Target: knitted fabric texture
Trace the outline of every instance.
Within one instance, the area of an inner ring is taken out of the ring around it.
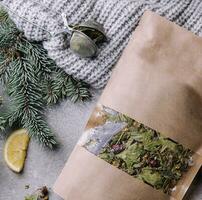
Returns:
[[[50,57],[56,61],[57,65],[65,70],[69,74],[73,75],[75,78],[83,80],[95,88],[103,88],[110,76],[113,67],[117,61],[122,51],[128,42],[131,34],[137,25],[141,16],[145,10],[149,9],[154,11],[179,25],[184,27],[198,35],[202,35],[202,0],[5,0],[1,1],[2,5],[7,9],[10,15],[20,30],[24,31],[27,38],[33,40],[42,41],[44,46],[47,50]],[[64,29],[61,13],[67,14],[67,19],[69,24],[75,24],[93,19],[100,23],[104,26],[109,42],[102,44],[99,48],[99,52],[97,57],[92,59],[88,58],[80,58],[71,52],[69,45],[70,36],[60,32]]]

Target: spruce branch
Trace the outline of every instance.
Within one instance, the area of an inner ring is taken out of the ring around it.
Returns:
[[[1,5],[0,8],[0,23],[7,23],[8,21],[12,22],[11,21],[7,13],[2,7]]]
[[[61,100],[59,99],[64,99],[68,97],[70,100],[74,102],[79,101],[83,101],[89,98],[90,94],[89,90],[86,90],[87,84],[81,81],[78,81],[71,76],[67,76],[65,72],[61,69],[55,67],[49,77],[44,81],[43,86],[45,93],[44,96],[47,103],[48,104],[54,104]]]
[[[50,148],[52,148],[57,142],[50,129],[42,117],[43,115],[42,108],[44,104],[42,95],[41,91],[42,87],[38,87],[38,83],[40,80],[38,74],[38,70],[36,65],[31,65],[29,59],[24,54],[23,58],[18,58],[16,65],[11,74],[12,80],[8,82],[8,93],[16,107],[15,112],[17,113],[18,119],[23,126],[23,127],[27,129],[30,135],[34,137],[41,143]]]
[[[53,148],[57,143],[52,131],[45,120],[44,111],[45,105],[55,104],[67,98],[75,102],[79,100],[83,101],[90,98],[89,86],[82,81],[74,79],[73,77],[65,73],[62,69],[58,68],[53,60],[49,58],[46,51],[40,43],[32,42],[28,41],[9,18],[5,11],[0,10],[0,80],[10,99],[10,104],[8,109],[4,112],[0,112],[0,130],[4,130],[8,127],[12,127],[17,124],[18,126],[26,128],[28,130],[29,134],[46,147]]]

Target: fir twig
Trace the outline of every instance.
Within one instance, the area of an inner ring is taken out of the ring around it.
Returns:
[[[45,91],[45,92],[44,96],[47,103],[48,104],[53,104],[57,103],[60,99],[64,99],[68,97],[74,102],[78,101],[78,100],[82,101],[88,99],[90,95],[89,91],[87,90],[86,89],[87,85],[83,82],[79,82],[76,80],[71,76],[67,76],[65,72],[63,70],[56,68],[55,68],[50,75],[44,82],[43,87],[43,91]]]
[[[49,58],[46,51],[41,44],[28,41],[9,18],[7,14],[4,11],[0,10],[0,79],[11,100],[10,108],[5,112],[0,114],[0,130],[3,130],[16,124],[27,129],[30,135],[37,139],[42,145],[52,148],[57,144],[56,140],[50,128],[44,119],[44,109],[45,105],[55,104],[68,97],[74,102],[80,100],[82,101],[90,98],[89,86],[83,82],[75,79],[56,66],[54,61]]]

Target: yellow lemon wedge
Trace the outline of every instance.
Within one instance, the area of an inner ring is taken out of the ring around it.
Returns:
[[[17,173],[21,172],[24,166],[25,161],[28,147],[29,143],[29,136],[26,129],[20,129],[18,130],[13,132],[8,138],[5,144],[4,151],[4,157],[5,161],[10,169]]]

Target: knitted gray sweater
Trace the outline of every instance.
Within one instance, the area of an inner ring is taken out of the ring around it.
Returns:
[[[146,9],[150,9],[199,35],[202,34],[202,0],[5,0],[1,0],[2,4],[7,8],[12,18],[19,28],[24,31],[27,38],[38,41],[43,41],[43,45],[47,50],[51,58],[55,60],[58,66],[62,68],[68,73],[79,79],[82,79],[96,88],[102,88],[106,83],[110,76],[111,71],[128,41],[132,32],[136,27],[141,16]],[[71,24],[76,24],[85,21],[89,19],[93,19],[104,25],[109,42],[102,45],[99,49],[99,53],[97,58],[91,59],[87,58],[83,59],[73,54],[69,48],[69,36],[62,33],[55,35],[63,29],[63,23],[61,15],[64,12],[67,16],[68,22]],[[49,31],[54,36],[50,37]]]

